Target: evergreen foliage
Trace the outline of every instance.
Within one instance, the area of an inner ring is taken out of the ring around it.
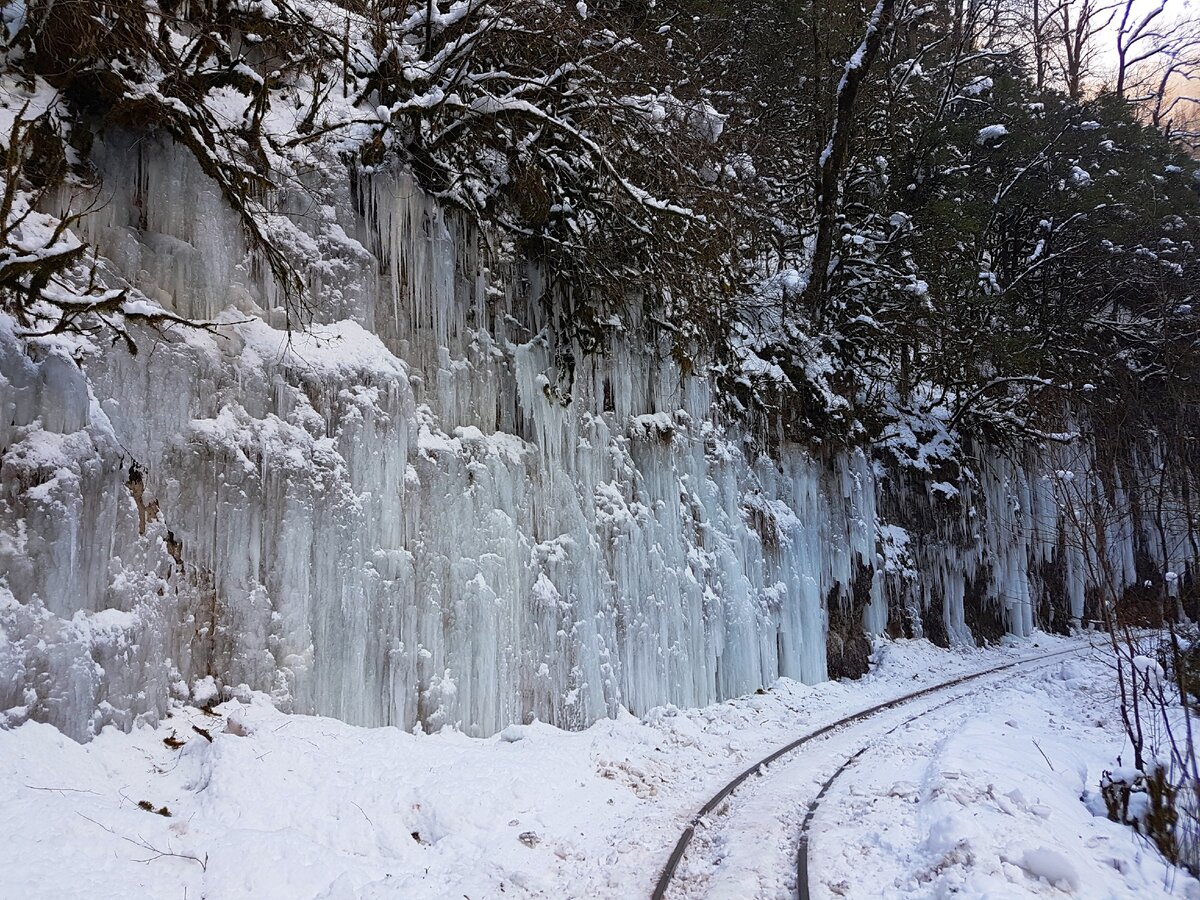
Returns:
[[[69,230],[79,211],[61,199],[97,187],[87,161],[92,135],[110,128],[163,133],[188,149],[228,202],[293,322],[312,314],[311,270],[324,227],[296,224],[297,197],[321,203],[314,180],[340,165],[358,176],[389,167],[409,169],[424,189],[477,225],[495,257],[533,261],[570,318],[557,326],[578,352],[604,352],[605,332],[634,303],[691,372],[706,371],[725,385],[731,407],[760,421],[765,442],[872,443],[925,472],[956,459],[968,434],[996,443],[1069,439],[1080,416],[1125,422],[1184,435],[1196,416],[1200,212],[1198,167],[1164,126],[1160,91],[1149,114],[1127,90],[1084,85],[1081,56],[1057,83],[1049,74],[1044,35],[1002,2],[935,4],[629,0],[588,5],[544,0],[441,0],[395,6],[380,0],[32,0],[5,8],[1,66],[6,86],[0,296],[31,333],[103,328],[128,337],[127,320],[180,325],[170,311],[133,308]]]

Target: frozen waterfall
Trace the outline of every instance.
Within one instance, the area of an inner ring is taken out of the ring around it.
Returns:
[[[341,241],[309,279],[318,322],[292,334],[219,196],[186,155],[163,143],[112,140],[94,151],[108,201],[79,226],[113,273],[179,314],[222,322],[214,331],[147,335],[142,352],[15,338],[10,323],[0,324],[0,400],[4,453],[0,482],[0,716],[48,720],[81,741],[105,724],[153,720],[210,675],[227,691],[266,690],[282,708],[368,724],[488,733],[534,717],[567,727],[660,704],[701,705],[753,690],[783,675],[814,683],[830,675],[827,632],[931,634],[950,643],[971,641],[981,616],[1018,635],[1048,624],[1042,608],[1056,589],[1068,616],[1083,617],[1088,569],[1081,550],[1064,539],[1052,464],[981,450],[971,483],[933,491],[857,451],[819,457],[796,445],[767,457],[717,414],[708,378],[684,374],[628,320],[604,355],[577,354],[567,368],[533,266],[510,264],[495,269],[478,234],[424,196],[405,175],[365,174],[333,191]],[[1107,545],[1126,581],[1136,580],[1137,527],[1113,532]]]

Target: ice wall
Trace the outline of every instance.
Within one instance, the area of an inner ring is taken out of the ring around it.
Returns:
[[[981,621],[1023,635],[1040,622],[1046,564],[1065,564],[1072,616],[1082,616],[1087,567],[1065,551],[1052,471],[983,451],[973,479],[933,490],[854,452],[818,459],[797,445],[768,458],[753,453],[735,423],[719,419],[708,379],[682,374],[638,320],[623,321],[605,356],[574,352],[555,332],[564,310],[543,299],[536,269],[488,251],[487,242],[428,199],[404,175],[374,174],[322,187],[340,225],[314,235],[328,260],[309,274],[317,323],[293,334],[218,195],[187,157],[164,142],[110,140],[95,151],[108,202],[80,226],[115,277],[181,315],[220,322],[210,331],[145,334],[139,354],[78,342],[26,342],[0,326],[0,401],[4,450],[0,479],[0,709],[9,720],[44,718],[82,741],[104,724],[153,720],[201,679],[271,692],[281,707],[372,725],[455,726],[479,735],[534,717],[575,728],[623,708],[703,704],[752,690],[782,675],[818,682],[828,674],[827,622],[849,623],[849,631],[925,633],[950,643],[972,641]],[[1125,574],[1134,577],[1132,534],[1112,537]]]

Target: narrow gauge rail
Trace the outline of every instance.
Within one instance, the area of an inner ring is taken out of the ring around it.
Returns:
[[[710,815],[739,787],[753,776],[763,774],[767,767],[808,743],[844,726],[863,721],[883,712],[941,691],[1009,670],[1080,652],[1080,648],[1070,648],[1015,661],[959,677],[885,701],[827,724],[781,747],[743,771],[720,789],[692,816],[676,844],[651,894],[652,900],[664,900],[678,868],[700,824]],[[807,829],[821,799],[832,783],[868,748],[864,747],[846,761],[822,787],[805,817],[798,860],[799,878],[798,884],[799,896],[804,900],[810,897],[807,879]],[[954,700],[932,707],[901,723],[885,734],[889,734],[922,715],[949,704]]]

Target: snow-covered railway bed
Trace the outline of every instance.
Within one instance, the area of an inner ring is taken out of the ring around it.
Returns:
[[[832,777],[808,824],[806,858],[800,861],[811,898],[1004,897],[1080,897],[1113,900],[1200,896],[1200,883],[1164,863],[1158,852],[1129,829],[1108,820],[1096,788],[1101,769],[1112,764],[1102,749],[1118,730],[1104,653],[1041,668],[1026,680],[1011,674],[981,691],[910,720],[871,743],[862,755]]]
[[[569,733],[541,723],[507,727],[501,735],[477,740],[449,727],[436,735],[350,726],[332,719],[283,714],[254,692],[219,704],[210,712],[178,705],[161,725],[121,733],[110,727],[82,746],[47,725],[30,722],[0,733],[0,900],[59,900],[86,886],[91,900],[139,897],[220,900],[436,900],[538,898],[621,900],[649,896],[664,861],[695,810],[734,776],[787,742],[861,710],[944,680],[1059,650],[1085,648],[1066,665],[1021,668],[1002,685],[962,685],[957,701],[879,744],[879,735],[915,713],[951,698],[946,692],[880,715],[867,727],[830,733],[755,787],[748,784],[700,836],[677,889],[686,896],[788,896],[795,888],[795,846],[804,812],[825,779],[865,742],[873,746],[831,789],[812,824],[813,896],[889,897],[904,893],[889,884],[911,884],[913,897],[966,885],[956,896],[982,897],[969,882],[1004,864],[999,854],[1048,872],[1057,832],[1083,835],[1071,846],[1083,898],[1119,896],[1096,885],[1141,883],[1141,896],[1162,896],[1163,865],[1129,830],[1091,816],[1078,797],[1121,752],[1110,673],[1102,653],[1088,654],[1086,641],[1039,635],[986,649],[939,650],[925,641],[881,642],[870,674],[860,681],[806,685],[783,678],[762,692],[697,709],[661,707]],[[990,816],[994,802],[1006,803],[1021,820],[971,830],[971,815]],[[1037,896],[1038,882],[1012,869],[1017,884],[992,896]],[[956,816],[965,817],[963,849],[943,850]],[[738,870],[759,879],[749,891],[733,877]],[[1051,781],[1030,786],[1021,767]],[[998,849],[986,843],[993,832],[1008,842]],[[987,751],[974,755],[962,734]],[[1056,767],[1051,774],[1033,739]]]
[[[724,898],[958,896],[1020,896],[1076,890],[1093,876],[1097,896],[1147,896],[1147,884],[1167,875],[1153,853],[1143,853],[1124,831],[1092,814],[1079,798],[1093,780],[1074,740],[1062,743],[1059,732],[1096,726],[1097,689],[1105,687],[1102,665],[1083,649],[1053,653],[964,676],[856,714],[801,737],[792,749],[715,795],[699,817],[689,846],[687,831],[675,851],[687,850],[673,875],[669,864],[654,896]],[[1006,827],[970,828],[970,820],[986,819],[992,811],[1007,818]],[[1126,850],[1089,866],[1087,850],[1111,846]],[[1055,744],[1059,765],[1043,754],[1046,743]],[[960,755],[954,767],[944,767],[944,754]],[[963,772],[973,772],[980,784],[967,780],[958,791]],[[961,744],[965,734],[976,736],[972,745]]]
[[[868,747],[872,738],[891,733],[915,717],[928,714],[987,685],[979,682],[1014,677],[1030,667],[1039,667],[1081,651],[1075,647],[974,672],[883,701],[812,730],[778,749],[728,783],[704,805],[682,835],[656,887],[654,897],[758,897],[795,896],[801,888],[787,860],[797,860],[800,838],[807,823],[807,812],[819,801],[822,788]]]

